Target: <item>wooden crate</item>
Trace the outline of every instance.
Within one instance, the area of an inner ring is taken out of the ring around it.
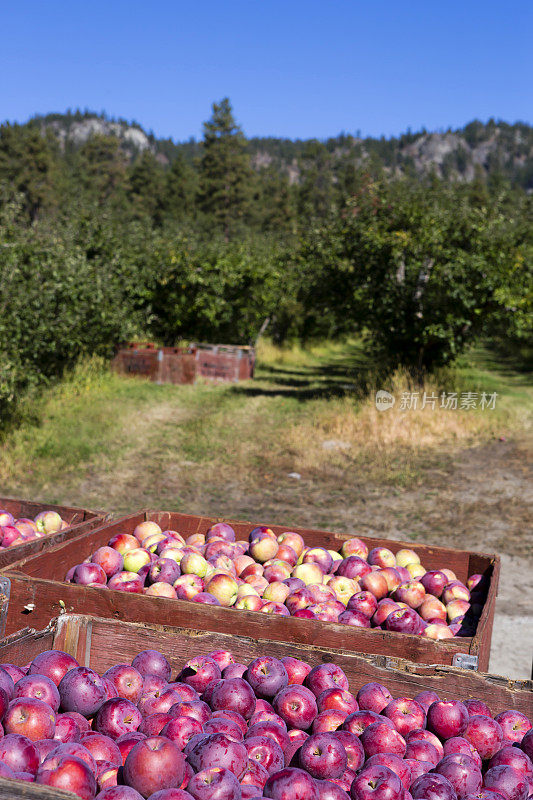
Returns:
[[[463,582],[472,573],[486,574],[489,584],[488,595],[474,637],[456,637],[438,642],[423,637],[372,629],[355,628],[340,624],[231,609],[151,596],[128,594],[103,588],[86,587],[63,582],[67,569],[81,562],[118,533],[132,533],[135,526],[146,519],[155,521],[164,529],[178,530],[186,537],[194,533],[206,531],[218,519],[160,511],[148,511],[128,516],[105,524],[76,539],[50,551],[18,562],[1,573],[12,582],[6,625],[7,634],[19,630],[29,623],[41,629],[64,609],[73,613],[85,613],[120,619],[180,626],[186,623],[196,628],[230,634],[236,631],[251,637],[277,640],[306,645],[321,645],[337,649],[407,658],[416,663],[468,666],[483,671],[488,669],[489,655],[500,564],[497,556],[381,539],[363,538],[369,547],[386,546],[395,551],[408,546],[417,552],[427,569],[449,567]],[[291,528],[302,535],[308,545],[338,550],[349,535],[302,528]],[[228,520],[232,524],[238,538],[246,538],[256,523]],[[287,530],[286,526],[270,525],[277,534]],[[26,610],[32,606],[31,619]]]
[[[69,527],[54,534],[47,535],[20,545],[13,546],[0,550],[0,569],[8,566],[16,561],[44,551],[69,540],[86,532],[108,519],[110,515],[101,511],[94,511],[82,508],[48,504],[12,498],[0,498],[0,508],[10,513],[16,518],[34,518],[38,513],[48,510],[57,511],[65,521],[69,523]]]
[[[463,700],[475,697],[486,702],[494,715],[508,709],[516,709],[530,718],[533,714],[533,681],[512,681],[502,678],[445,666],[424,666],[382,656],[368,656],[315,646],[301,645],[273,640],[257,639],[225,633],[188,628],[173,628],[122,622],[81,615],[65,615],[53,620],[45,630],[39,632],[27,629],[0,642],[0,663],[26,664],[42,651],[55,648],[70,653],[83,665],[102,672],[117,663],[131,662],[137,653],[145,649],[157,649],[167,657],[175,675],[188,659],[218,649],[230,650],[238,662],[248,663],[257,656],[266,654],[276,657],[291,656],[309,662],[312,666],[333,661],[345,671],[353,694],[366,682],[377,681],[386,685],[394,697],[405,696],[412,697],[422,690],[435,690],[442,698]],[[0,779],[0,800],[15,800],[20,797],[29,800],[68,800],[72,794],[30,783],[16,782]]]
[[[195,344],[193,347],[196,359],[198,376],[210,380],[232,382],[253,378],[255,362],[255,353],[254,348],[250,347],[227,345]]]

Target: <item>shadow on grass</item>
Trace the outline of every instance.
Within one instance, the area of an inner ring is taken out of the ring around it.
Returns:
[[[360,347],[353,346],[340,354],[325,356],[312,365],[275,365],[258,363],[254,382],[235,386],[231,390],[237,394],[253,397],[260,396],[286,396],[302,401],[322,398],[341,397],[345,395],[364,395],[377,375],[374,362],[367,358]]]

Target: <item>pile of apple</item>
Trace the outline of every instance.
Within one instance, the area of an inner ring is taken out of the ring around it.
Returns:
[[[377,627],[390,631],[421,635],[438,641],[458,635],[473,635],[486,593],[486,582],[482,575],[472,575],[464,585],[449,568],[426,571],[417,553],[409,549],[401,549],[395,554],[385,546],[370,550],[360,538],[346,540],[339,552],[319,547],[307,547],[299,533],[288,531],[277,537],[270,528],[262,526],[252,529],[248,541],[235,541],[235,532],[228,523],[216,523],[204,534],[194,534],[185,539],[179,532],[161,529],[155,522],[147,521],[138,525],[131,534],[119,533],[82,564],[72,567],[67,574],[66,581],[91,586],[106,586],[111,589],[287,616],[333,622],[365,628]]]
[[[393,698],[385,685],[369,682],[352,695],[345,673],[332,662],[312,667],[294,658],[258,657],[247,665],[236,662],[229,651],[219,650],[191,659],[172,681],[171,666],[163,654],[154,650],[141,651],[130,664],[116,664],[101,675],[59,650],[43,651],[25,669],[9,664],[0,665],[0,718],[5,733],[0,740],[0,777],[66,789],[86,800],[224,800],[245,800],[262,797],[277,800],[419,800],[524,800],[533,795],[533,731],[530,719],[514,709],[493,716],[483,700],[441,700],[434,691],[423,690],[414,698]]]
[[[70,527],[69,523],[63,520],[56,511],[48,510],[42,511],[33,519],[25,518],[15,519],[12,514],[4,510],[0,510],[0,550],[8,547],[23,544],[29,541],[49,535]]]

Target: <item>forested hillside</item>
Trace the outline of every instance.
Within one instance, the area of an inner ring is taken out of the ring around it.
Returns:
[[[457,132],[408,134],[388,141],[342,135],[326,141],[292,141],[270,138],[248,140],[236,122],[228,99],[214,105],[201,142],[176,143],[157,139],[137,125],[84,112],[38,116],[25,125],[4,124],[0,128],[0,275],[3,312],[0,318],[0,406],[11,411],[24,392],[54,378],[84,354],[110,355],[116,343],[133,336],[150,336],[171,344],[181,338],[246,342],[254,339],[266,319],[268,334],[276,341],[362,335],[381,369],[404,365],[420,380],[436,366],[449,363],[470,343],[482,336],[524,357],[529,351],[531,316],[533,129],[524,124],[474,122]]]

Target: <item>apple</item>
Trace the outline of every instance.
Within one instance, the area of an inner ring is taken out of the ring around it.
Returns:
[[[299,752],[299,760],[301,767],[307,771],[313,778],[322,779],[336,778],[343,774],[347,766],[347,754],[340,740],[329,733],[318,733],[310,736],[302,745]]]
[[[302,579],[306,586],[323,583],[324,573],[319,564],[313,562],[311,563],[299,564],[292,570],[292,577]]]
[[[369,551],[367,545],[360,539],[356,537],[353,537],[344,542],[340,550],[340,555],[345,559],[351,556],[357,556],[364,560],[366,560]]]
[[[170,584],[163,582],[156,582],[145,589],[144,594],[148,596],[161,597],[169,599],[177,599],[176,591]]]
[[[264,601],[256,593],[253,595],[248,595],[239,598],[236,602],[234,607],[237,609],[251,611],[259,612],[261,610]]]
[[[201,578],[205,577],[210,565],[206,559],[198,553],[191,552],[189,553],[185,553],[179,562],[182,574],[194,574]]]
[[[248,549],[249,554],[256,562],[263,563],[275,557],[278,551],[279,546],[276,539],[267,533],[258,533],[251,542]]]
[[[404,739],[395,728],[390,726],[383,722],[375,722],[365,728],[362,733],[360,739],[367,757],[383,752],[392,753],[401,757],[405,756],[406,748],[406,743]]]
[[[242,742],[234,742],[224,735],[220,734],[202,735],[195,741],[193,736],[184,751],[190,764],[195,772],[216,766],[228,769],[238,778],[243,774],[248,760],[246,748]]]
[[[503,795],[506,800],[527,800],[529,792],[529,786],[526,777],[520,772],[511,766],[505,765],[500,765],[488,769],[484,776],[483,781],[484,788],[498,792]]]
[[[133,660],[131,665],[143,676],[156,676],[168,681],[171,675],[171,668],[169,663],[165,656],[158,651],[151,649],[147,649],[137,654]]]
[[[385,629],[390,631],[411,634],[416,634],[420,633],[420,627],[421,619],[417,613],[413,608],[408,607],[399,609],[390,613],[385,620]]]
[[[382,599],[387,596],[388,591],[388,584],[386,578],[381,575],[381,571],[375,571],[362,576],[360,580],[360,585],[362,590],[371,592],[377,600]]]
[[[402,697],[391,701],[382,711],[383,715],[389,718],[393,723],[397,731],[404,737],[412,730],[416,730],[425,727],[426,717],[425,709],[416,701],[406,697]]]
[[[333,559],[332,557],[326,548],[318,547],[313,547],[308,549],[303,558],[302,563],[317,563],[321,568],[324,574],[329,573],[333,564]]]
[[[400,605],[390,598],[385,598],[378,602],[376,610],[371,620],[374,627],[381,627],[385,622],[390,613],[400,609]]]
[[[448,583],[445,585],[442,595],[442,599],[445,604],[448,604],[455,600],[459,600],[470,601],[470,592],[464,584],[456,580]]]
[[[347,715],[346,712],[335,709],[328,709],[318,713],[318,714],[314,721],[311,729],[313,734],[320,733],[330,733],[340,728],[344,722]]]
[[[420,776],[413,782],[410,788],[410,792],[414,800],[456,800],[457,795],[452,785],[444,776],[431,772]]]
[[[376,764],[363,768],[360,773],[356,776],[351,786],[350,793],[352,800],[403,800],[404,794],[404,790],[400,778],[389,768],[380,764]]]
[[[418,610],[419,615],[427,622],[433,619],[440,619],[445,622],[447,618],[446,606],[435,597],[426,595],[425,599],[422,602]]]
[[[518,747],[510,745],[505,745],[491,758],[488,764],[489,769],[496,766],[505,765],[510,766],[520,772],[525,776],[533,777],[533,764],[527,754]]]
[[[281,582],[290,578],[292,570],[292,567],[284,561],[275,558],[271,563],[266,562],[263,576],[269,583],[276,582]]]
[[[35,518],[36,529],[41,533],[46,534],[56,533],[61,530],[63,521],[58,512],[49,510],[47,511],[43,511],[37,514]]]
[[[210,706],[213,711],[226,709],[236,711],[246,719],[251,717],[255,709],[256,701],[254,693],[249,683],[245,680],[241,678],[231,678],[222,680],[216,684],[211,695]]]
[[[175,589],[177,598],[181,600],[192,600],[194,596],[203,591],[204,585],[203,579],[196,575],[192,574],[185,575],[182,575],[174,581],[173,588]]]
[[[284,583],[280,581],[274,581],[269,584],[264,591],[262,596],[264,600],[282,603],[286,600],[290,593],[289,587]]]
[[[303,537],[299,534],[295,532],[289,531],[284,533],[277,537],[278,545],[287,545],[291,547],[299,558],[303,551],[305,544]]]
[[[461,736],[466,730],[469,718],[467,708],[459,701],[437,701],[430,706],[427,713],[427,729],[443,739],[447,739],[456,736]]]
[[[379,715],[383,709],[393,700],[392,696],[385,686],[377,682],[370,682],[362,686],[357,693],[356,699],[360,709],[364,711],[372,711]]]
[[[148,574],[148,579],[150,583],[165,582],[173,585],[174,583],[181,574],[181,570],[179,566],[174,560],[161,557],[159,557],[150,567]]]
[[[123,570],[123,557],[117,550],[107,546],[103,546],[96,550],[92,557],[92,562],[101,567],[108,578],[117,573]]]
[[[306,676],[311,670],[310,664],[289,656],[285,656],[281,660],[287,671],[290,685],[299,684],[303,684]]]
[[[520,743],[527,732],[533,728],[532,724],[528,718],[520,712],[515,710],[507,710],[502,712],[495,717],[495,721],[500,725],[503,735],[503,744],[512,743]]]
[[[123,770],[123,777],[125,784],[135,789],[144,797],[148,797],[158,790],[180,786],[185,773],[185,760],[183,754],[173,742],[161,736],[153,736],[140,741],[132,748],[125,760]]]
[[[186,684],[192,687],[195,691],[199,693],[203,692],[210,682],[221,678],[221,671],[219,666],[215,660],[208,656],[199,656],[189,660],[181,671],[178,676],[178,681]]]
[[[54,740],[64,743],[71,742],[77,742],[80,740],[81,730],[75,719],[71,715],[66,713],[67,714],[56,714],[56,724],[54,734]]]
[[[237,594],[238,586],[234,578],[228,575],[223,575],[219,574],[209,579],[205,585],[205,591],[214,596],[222,606],[229,607],[235,603],[237,599]]]
[[[55,730],[55,713],[45,701],[25,696],[15,698],[10,702],[2,722],[5,734],[18,734],[34,741],[41,739],[53,738]]]
[[[250,760],[261,764],[267,771],[269,776],[275,773],[285,766],[285,761],[283,751],[277,741],[269,736],[255,735],[253,736],[246,736],[244,743]]]
[[[424,576],[426,572],[426,570],[424,566],[420,564],[416,563],[411,563],[405,568],[411,579],[417,580]]]
[[[152,521],[144,521],[135,527],[133,532],[133,536],[137,539],[138,542],[142,543],[144,539],[151,535],[157,534],[161,534],[162,530],[160,526],[156,523]]]
[[[90,563],[84,563],[76,566],[73,573],[72,578],[73,582],[80,585],[98,584],[106,586],[107,581],[107,576],[103,569],[98,564]]]
[[[18,734],[7,734],[0,738],[0,764],[5,765],[13,771],[18,772],[22,771],[35,774],[39,766],[39,754],[36,745],[26,736]],[[58,743],[54,742],[54,748]]]
[[[318,713],[315,695],[309,688],[296,684],[294,685],[289,685],[277,693],[273,700],[272,704],[275,712],[279,715],[288,726],[305,730],[311,726]]]
[[[300,798],[307,800],[319,800],[319,795],[317,785],[312,777],[304,770],[297,768],[284,768],[274,775],[270,776],[265,785],[262,796],[274,800],[297,800]]]
[[[250,663],[243,677],[249,684],[257,697],[268,699],[272,699],[283,689],[288,685],[288,674],[284,665],[279,659],[267,656],[256,658],[256,659]]]
[[[422,583],[416,580],[412,580],[400,584],[393,594],[393,599],[398,602],[403,602],[413,609],[417,608],[422,605],[422,604],[426,598],[426,592]]]
[[[138,574],[133,572],[122,571],[113,575],[108,582],[108,588],[129,593],[143,593],[144,582]]]
[[[396,554],[396,562],[398,566],[402,567],[406,567],[412,563],[420,563],[420,558],[418,554],[412,549],[403,548],[398,550]]]
[[[464,731],[460,734],[477,750],[482,759],[491,759],[501,748],[504,736],[502,728],[498,722],[490,717],[483,715],[474,714],[468,718]]]
[[[342,576],[335,575],[329,579],[327,585],[335,594],[336,599],[343,603],[345,607],[358,590],[358,583],[352,579]]]
[[[481,769],[482,761],[480,754],[478,752],[468,740],[463,737],[453,737],[445,741],[443,746],[444,752],[444,756],[460,753],[470,756],[475,761],[477,766]]]
[[[425,729],[410,731],[405,737],[408,745],[416,741],[422,741],[431,743],[436,749],[439,755],[439,761],[444,755],[443,746],[439,738],[433,733]]]
[[[348,691],[340,687],[336,686],[324,689],[317,697],[317,706],[319,713],[330,709],[343,711],[346,716],[358,710],[359,706],[354,696]]]
[[[444,590],[444,588],[449,582],[447,575],[440,570],[432,570],[425,573],[420,579],[420,581],[424,587],[427,593],[439,598],[440,598]]]
[[[378,547],[371,550],[370,551],[367,558],[368,564],[377,566],[381,568],[393,567],[397,566],[396,557],[390,549],[383,547]]]
[[[454,753],[444,757],[435,768],[434,772],[445,777],[452,785],[457,795],[458,800],[462,800],[466,795],[480,791],[482,784],[482,776],[480,768],[470,756],[463,753]]]
[[[367,562],[358,556],[353,555],[346,558],[341,562],[336,570],[336,575],[343,577],[347,577],[353,580],[360,579],[365,575],[371,573],[371,567]]]
[[[142,548],[151,553],[156,553],[159,555],[162,551],[164,547],[168,547],[172,543],[176,543],[176,540],[164,535],[163,533],[156,533],[145,538],[142,542]]]
[[[279,545],[277,553],[276,558],[283,561],[287,563],[292,567],[296,566],[299,557],[295,550],[288,544],[284,543]]]
[[[338,622],[342,624],[358,627],[367,628],[371,628],[370,620],[362,612],[346,610],[339,615]]]
[[[36,773],[35,782],[42,785],[47,785],[59,789],[68,790],[84,800],[93,800],[96,793],[96,780],[94,774],[84,761],[75,756],[58,754],[59,755],[47,757]]]
[[[412,740],[407,742],[405,758],[428,763],[433,767],[437,765],[441,759],[442,755],[431,742],[422,740]]]
[[[439,620],[432,623],[429,623],[426,628],[422,631],[422,636],[438,641],[440,640],[454,638],[455,634],[451,627],[444,624]]]
[[[21,698],[26,697],[35,698],[45,702],[51,707],[54,712],[58,712],[60,701],[59,693],[55,684],[49,677],[40,675],[27,675],[18,680],[14,687],[14,698]],[[5,698],[7,702],[7,692]]]

